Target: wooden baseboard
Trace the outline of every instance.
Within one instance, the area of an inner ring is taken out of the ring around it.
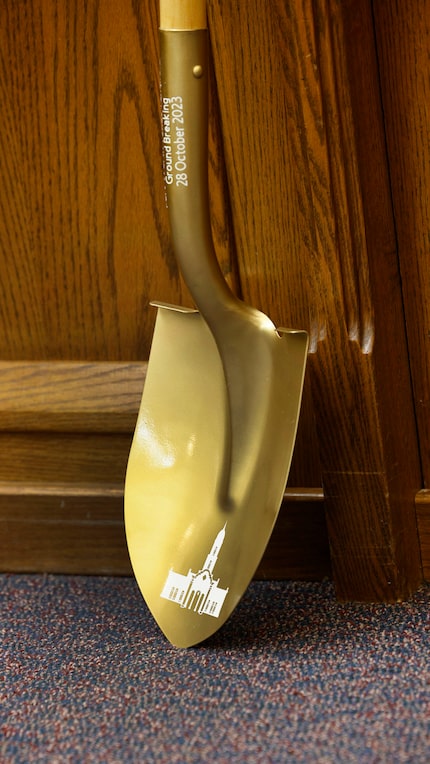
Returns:
[[[416,497],[416,506],[418,530],[420,541],[423,574],[425,581],[430,581],[430,490],[420,490]]]
[[[127,575],[132,573],[127,551],[123,519],[123,491],[121,485],[105,486],[103,490],[97,485],[73,486],[59,483],[48,487],[39,485],[19,484],[3,482],[0,486],[0,571]],[[331,576],[329,549],[325,522],[322,489],[290,489],[286,492],[278,520],[257,574],[257,578],[277,579],[316,580]],[[417,493],[416,506],[424,579],[430,582],[430,490],[423,490]]]
[[[126,575],[131,573],[126,547],[122,510],[123,499],[121,487],[116,486],[102,488],[98,485],[76,486],[62,484],[52,485],[48,488],[44,486],[23,484],[19,485],[1,483],[0,488],[0,566],[2,571],[17,572],[44,572],[74,574],[111,574]]]
[[[53,485],[48,488],[35,484],[10,484],[3,482],[0,486],[0,567],[2,571],[80,574],[132,575],[126,544],[123,519],[123,488],[118,485],[107,486],[103,490],[97,485],[83,485],[78,488],[61,484]],[[255,578],[276,579],[319,580],[330,575],[330,563],[322,497],[319,491],[293,489],[286,494],[272,537]]]
[[[97,485],[73,486],[59,483],[48,487],[39,485],[19,484],[3,482],[0,486],[0,569],[4,571],[131,575],[131,570],[126,545],[123,520],[123,491],[121,485],[105,486],[103,490]],[[287,490],[276,526],[256,576],[260,578],[289,578],[299,580],[318,580],[331,575],[329,551],[325,521],[322,489],[292,489]],[[430,582],[430,490],[423,490],[417,493],[416,506],[424,579]]]

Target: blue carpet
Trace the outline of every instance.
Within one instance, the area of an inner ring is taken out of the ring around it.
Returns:
[[[0,764],[134,763],[139,764],[239,763],[244,764],[346,763],[428,764],[430,757],[429,613],[430,587],[424,587],[409,602],[393,606],[337,604],[330,583],[254,582],[227,624],[203,646],[186,650],[175,649],[165,640],[151,618],[133,580],[119,578],[0,575]]]

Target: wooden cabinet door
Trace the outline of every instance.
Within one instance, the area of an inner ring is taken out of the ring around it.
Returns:
[[[408,595],[421,578],[414,498],[421,481],[376,54],[371,1],[304,0],[236,3],[212,0],[208,4],[211,56],[210,184],[213,232],[218,259],[233,290],[269,315],[276,324],[308,329],[311,341],[304,403],[296,452],[285,502],[259,575],[309,577],[334,576],[340,598],[395,599]],[[130,572],[123,532],[122,496],[125,468],[155,321],[151,298],[190,306],[190,299],[176,266],[167,223],[160,160],[157,0],[116,4],[107,0],[59,4],[51,0],[17,3],[7,0],[0,9],[0,88],[2,108],[0,127],[0,434],[1,452],[0,483],[1,569]]]

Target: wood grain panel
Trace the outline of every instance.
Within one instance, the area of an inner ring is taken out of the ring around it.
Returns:
[[[0,96],[2,104],[0,127],[0,245],[0,357],[4,360],[146,360],[156,315],[148,302],[153,299],[188,305],[191,301],[179,276],[170,241],[162,180],[159,117],[157,0],[138,4],[128,0],[119,7],[109,0],[60,3],[49,0],[33,0],[27,3],[3,2],[0,7]],[[234,251],[217,119],[213,120],[211,134],[211,178],[215,242],[223,269],[232,282]]]
[[[102,486],[123,485],[128,455],[131,443],[131,435],[106,433],[64,433],[33,432],[29,433],[0,433],[0,451],[2,455],[0,463],[0,481],[10,481],[24,483],[39,483],[45,485],[58,482],[77,485],[98,484]]]
[[[4,571],[73,573],[86,574],[131,574],[124,532],[122,488],[108,488],[50,483],[49,491],[40,485],[0,483],[0,568]]]
[[[402,302],[401,283],[397,260],[395,230],[392,212],[374,36],[371,3],[350,1],[343,3],[321,3],[320,28],[334,30],[336,43],[333,47],[336,92],[339,99],[339,118],[343,124],[343,161],[349,174],[354,174],[359,190],[358,202],[361,207],[361,223],[348,199],[348,207],[355,243],[360,242],[358,264],[367,266],[375,335],[372,344],[361,343],[350,343],[351,354],[344,364],[353,382],[355,412],[352,416],[343,406],[343,385],[339,388],[335,417],[343,415],[351,434],[349,451],[353,448],[361,464],[354,481],[350,473],[354,472],[338,454],[330,456],[325,484],[349,486],[349,498],[355,505],[348,512],[345,501],[342,533],[337,535],[335,518],[339,510],[336,489],[331,500],[327,489],[327,515],[334,567],[338,570],[339,594],[348,600],[350,595],[342,583],[350,578],[354,568],[358,573],[367,557],[368,597],[392,599],[405,596],[418,585],[422,575],[414,507],[414,495],[421,482]],[[355,579],[358,594],[366,579],[359,573]],[[323,62],[329,57],[320,37]],[[386,539],[379,548],[380,531],[383,527]],[[356,517],[361,517],[362,530],[357,534]],[[342,208],[335,196],[336,211],[342,216]],[[337,464],[342,464],[344,474],[338,476]],[[346,530],[351,544],[344,545]],[[348,188],[355,196],[354,186],[349,183]],[[350,466],[356,461],[349,452]],[[341,382],[341,377],[331,376]]]
[[[430,487],[430,281],[429,277],[430,225],[429,191],[430,187],[430,90],[429,67],[430,32],[430,2],[426,0],[378,0],[374,5],[375,20],[391,179],[406,317],[409,349],[425,486]]]
[[[0,363],[0,431],[13,431],[102,432],[120,432],[129,434],[133,432],[141,399],[147,368],[147,363],[118,363],[102,362],[98,363],[60,362],[4,362]]]

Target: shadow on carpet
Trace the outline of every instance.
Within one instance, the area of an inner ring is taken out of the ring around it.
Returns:
[[[430,586],[423,587],[409,602],[393,605],[338,604],[331,583],[254,582],[225,626],[202,646],[179,651],[163,638],[149,613],[133,579],[71,576],[0,575],[0,764],[58,763],[151,764],[238,763],[242,764],[327,763],[331,764],[404,762],[428,764],[430,760],[429,610]]]

